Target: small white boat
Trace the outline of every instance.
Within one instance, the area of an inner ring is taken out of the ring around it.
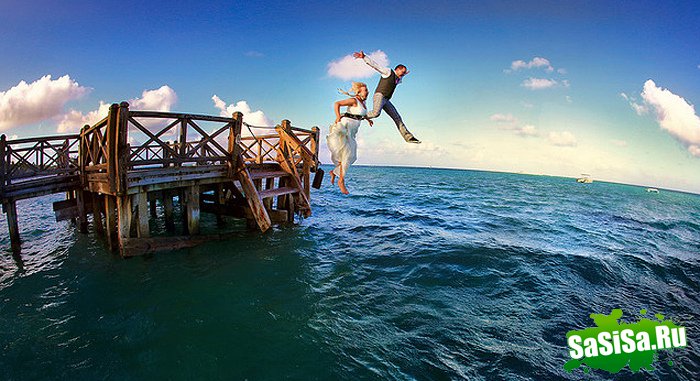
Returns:
[[[646,192],[651,193],[659,193],[659,190],[655,188],[646,188]]]

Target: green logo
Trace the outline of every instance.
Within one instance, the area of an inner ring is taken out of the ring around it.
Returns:
[[[584,372],[588,373],[590,369],[604,370],[615,374],[628,365],[634,373],[642,369],[653,370],[652,363],[658,358],[658,350],[670,350],[686,346],[686,336],[685,327],[676,326],[670,319],[666,319],[660,314],[655,315],[656,321],[641,316],[639,321],[634,323],[627,323],[619,321],[623,314],[622,309],[613,309],[610,315],[600,314],[594,314],[590,315],[597,327],[569,331],[566,336],[571,360],[565,363],[564,368],[568,373],[585,364]],[[646,315],[647,310],[640,310],[641,315]],[[668,365],[673,365],[671,360]]]

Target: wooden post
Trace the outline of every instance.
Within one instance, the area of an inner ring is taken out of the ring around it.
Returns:
[[[294,194],[288,194],[286,199],[287,205],[287,221],[294,224],[295,206]]]
[[[277,196],[277,201],[276,206],[277,210],[285,210],[286,200],[286,195],[279,195],[281,196]],[[280,177],[279,180],[278,187],[281,188],[286,186],[287,182],[286,177]]]
[[[116,167],[117,191],[117,195],[126,195],[128,186],[127,181],[128,161],[129,157],[128,136],[129,103],[125,102],[121,102],[119,108],[119,115],[117,137],[117,163]]]
[[[125,256],[124,250],[126,242],[130,237],[131,224],[132,218],[132,207],[131,196],[126,195],[116,197],[117,205],[118,232],[119,246],[123,256]]]
[[[230,130],[229,128],[228,145],[228,152],[230,156],[228,167],[229,177],[233,177],[237,169],[237,165],[236,161],[238,160],[241,149],[240,145],[242,125],[243,121],[243,114],[240,112],[234,112],[232,116],[233,121]]]
[[[186,119],[182,119],[180,125],[180,131],[179,140],[180,144],[179,149],[180,160],[177,161],[179,167],[182,163],[182,159],[183,161],[187,151],[187,133],[188,125]]]
[[[147,238],[150,236],[149,227],[148,193],[141,191],[133,196],[134,203],[136,203],[137,209],[137,238]]]
[[[18,221],[16,207],[16,201],[12,200],[8,200],[3,206],[6,213],[8,224],[8,228],[10,236],[12,252],[19,253],[21,249],[21,241],[19,231]]]
[[[87,152],[89,152],[87,148],[90,143],[86,138],[86,130],[91,127],[88,125],[84,125],[80,132],[79,143],[78,141],[79,150],[79,154],[78,158],[80,179],[82,188],[85,188],[87,184],[87,175],[85,170],[86,166],[86,161],[88,160],[88,156]],[[63,153],[68,157],[68,151]],[[66,163],[66,167],[69,165]]]
[[[76,201],[78,212],[78,219],[79,231],[82,233],[88,233],[87,209],[86,211],[85,192],[81,189],[75,190],[76,197]]]
[[[169,162],[166,160],[172,158],[172,157],[168,150],[164,150],[163,155],[164,160],[163,167],[167,167],[169,166]],[[174,147],[173,144],[170,143],[170,141],[166,141],[166,146],[171,147],[171,148]]]
[[[225,192],[224,190],[223,183],[218,183],[215,190],[215,195],[216,203],[221,206],[225,204],[226,202]],[[217,224],[218,226],[222,226],[226,223],[225,222],[221,213],[217,213],[216,215],[217,219]]]
[[[156,217],[157,219],[157,208],[156,199],[154,198],[149,200],[150,212],[150,216],[155,219]]]
[[[118,119],[119,105],[115,103],[110,106],[108,117],[108,121],[106,129],[107,158],[107,170],[109,189],[112,195],[116,194],[117,188],[117,182],[116,178],[117,170],[117,146],[118,140],[117,136],[118,128]],[[91,164],[97,164],[95,161]]]
[[[167,230],[174,230],[174,216],[173,197],[172,193],[167,190],[163,190],[163,205],[164,209],[165,225]]]
[[[96,232],[100,235],[104,235],[105,231],[102,220],[101,196],[96,193],[92,193],[92,202],[93,224]]]
[[[192,185],[194,186],[187,187],[185,191],[186,206],[187,224],[188,233],[191,235],[195,235],[199,234],[200,206],[199,185]]]
[[[265,185],[264,190],[272,189],[274,184],[274,178],[270,177],[265,180]],[[265,207],[268,211],[272,209],[273,199],[274,198],[270,197],[263,200],[263,202]]]
[[[116,197],[111,195],[105,195],[104,200],[107,241],[111,251],[115,251],[118,247],[118,219],[116,213]]]

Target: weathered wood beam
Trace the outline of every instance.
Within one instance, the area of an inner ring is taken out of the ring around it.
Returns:
[[[175,225],[174,222],[174,217],[173,196],[170,191],[163,191],[163,203],[165,223],[166,229],[171,231],[174,230]]]
[[[149,198],[149,200],[150,214],[151,218],[157,218],[157,208],[156,199]]]
[[[102,209],[101,204],[102,200],[102,196],[96,194],[92,194],[92,205],[93,223],[96,234],[97,232],[100,236],[105,234],[105,229],[103,225],[102,216]]]
[[[118,232],[118,220],[116,212],[116,197],[111,195],[104,195],[104,202],[106,233],[108,245],[111,251],[116,251],[119,245]]]
[[[87,209],[85,192],[82,190],[76,190],[76,202],[78,214],[77,219],[78,217],[78,223],[80,233],[87,233],[88,231]]]
[[[8,224],[8,228],[10,236],[11,248],[13,252],[18,253],[21,251],[21,242],[19,230],[18,219],[16,207],[16,201],[10,200],[3,204],[4,211],[5,211]]]
[[[150,236],[149,221],[148,196],[146,192],[142,192],[136,194],[132,196],[137,208],[137,238],[146,238]]]
[[[262,232],[267,231],[271,226],[271,220],[254,185],[249,172],[241,157],[239,155],[238,162],[238,179],[242,186],[245,197],[254,216],[255,221]]]
[[[124,251],[126,239],[130,238],[131,226],[133,216],[132,215],[132,203],[131,196],[125,195],[116,197],[118,226],[117,227],[118,231],[119,247],[123,257],[124,255]]]
[[[200,214],[199,185],[194,185],[185,189],[186,210],[187,226],[188,233],[191,235],[198,235],[200,231]]]

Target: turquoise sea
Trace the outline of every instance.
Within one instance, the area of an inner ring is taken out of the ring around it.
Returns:
[[[5,216],[0,217],[0,380],[143,380],[147,379],[306,380],[579,380],[697,380],[700,371],[700,196],[663,190],[655,195],[640,187],[600,182],[584,185],[567,178],[470,171],[352,166],[347,183],[352,193],[345,197],[325,179],[324,188],[312,192],[313,216],[294,226],[280,226],[265,234],[244,230],[245,223],[229,220],[230,240],[211,242],[195,248],[124,260],[106,251],[104,242],[93,234],[82,235],[68,222],[54,223],[51,206],[61,195],[18,203],[24,252],[21,257],[11,255]],[[687,329],[688,348],[660,352],[654,371],[607,373],[601,370],[565,372],[567,331],[594,326],[590,313],[607,313],[620,307],[628,319],[636,318],[641,309],[663,314]],[[214,231],[216,219],[205,214],[203,231]]]

